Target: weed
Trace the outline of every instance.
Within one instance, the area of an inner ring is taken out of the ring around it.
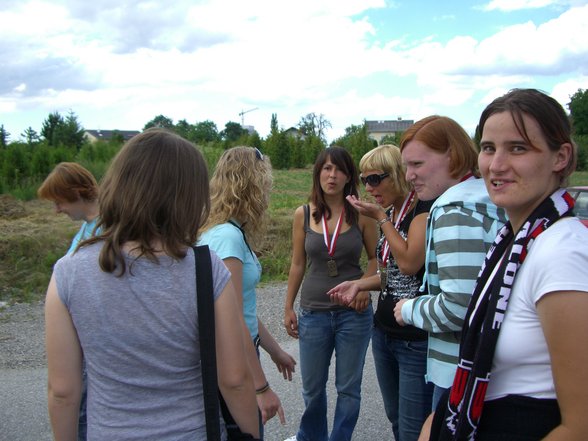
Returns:
[[[67,250],[73,236],[80,225],[71,221],[67,216],[55,214],[51,203],[35,199],[25,202],[16,201],[8,196],[0,196],[0,301],[15,302],[33,302],[43,298],[49,281],[53,265]],[[269,214],[270,220],[266,237],[258,253],[263,269],[262,282],[283,281],[287,279],[290,265],[291,253],[291,233],[293,213],[297,207],[307,202],[312,183],[312,170],[308,169],[274,170],[274,185],[270,201]],[[588,185],[588,172],[576,172],[571,179],[571,185]],[[365,266],[365,252],[361,262]]]

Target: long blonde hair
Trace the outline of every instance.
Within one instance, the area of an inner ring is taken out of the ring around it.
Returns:
[[[266,216],[273,179],[269,158],[254,147],[238,146],[225,151],[218,162],[210,182],[211,200],[211,207],[210,214],[201,232],[233,219],[241,223],[242,229],[246,232],[248,242],[255,250],[260,246],[266,229],[267,221]]]

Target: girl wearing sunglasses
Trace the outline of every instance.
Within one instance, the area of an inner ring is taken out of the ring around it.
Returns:
[[[378,221],[381,234],[376,250],[379,269],[379,274],[365,279],[343,282],[329,292],[335,302],[338,294],[354,294],[359,291],[380,290],[372,337],[372,348],[378,380],[384,403],[386,414],[391,424],[395,439],[399,441],[417,441],[422,425],[431,410],[432,385],[425,383],[427,348],[427,332],[412,326],[399,326],[394,317],[394,307],[401,298],[414,298],[423,294],[419,290],[424,272],[425,248],[425,232],[427,213],[434,200],[420,202],[404,177],[404,172],[399,148],[393,145],[382,145],[368,152],[360,161],[361,179],[367,191],[378,204],[361,201],[351,195],[347,198],[359,212]]]

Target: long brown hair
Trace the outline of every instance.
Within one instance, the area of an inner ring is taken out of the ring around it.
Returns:
[[[122,245],[132,240],[138,244],[135,250],[138,257],[144,256],[153,261],[157,261],[156,253],[161,251],[176,259],[185,257],[187,248],[196,242],[198,231],[210,210],[208,174],[204,158],[194,145],[177,135],[162,129],[153,128],[137,135],[127,142],[113,160],[102,182],[99,200],[101,218],[98,225],[102,227],[102,234],[86,242],[91,243],[101,240],[105,242],[99,257],[100,267],[107,272],[118,271],[118,275],[125,274],[126,267],[122,252]],[[156,250],[153,246],[154,241],[160,242],[163,250]]]

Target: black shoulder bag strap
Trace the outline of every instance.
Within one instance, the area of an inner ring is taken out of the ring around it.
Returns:
[[[204,405],[207,433],[207,441],[220,441],[220,427],[219,410],[218,387],[216,367],[216,356],[213,288],[212,279],[212,267],[209,248],[206,244],[194,248],[196,273],[196,295],[198,314],[198,321],[202,377]]]

